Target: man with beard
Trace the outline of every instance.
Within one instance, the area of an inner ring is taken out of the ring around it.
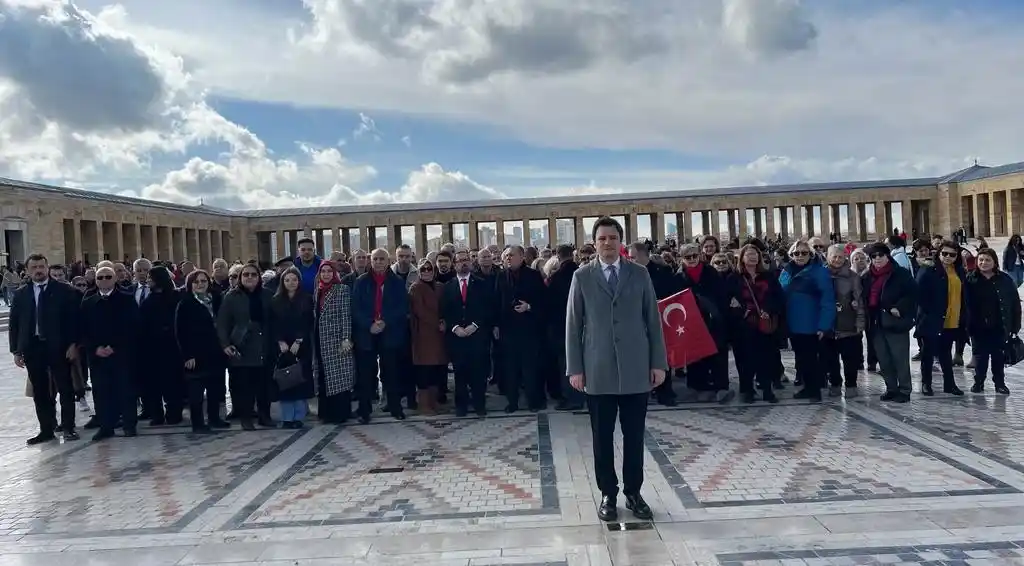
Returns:
[[[366,273],[369,265],[369,257],[366,251],[358,249],[353,252],[351,266],[353,271],[342,278],[342,283],[352,288],[356,281],[362,274]]]
[[[300,283],[304,291],[309,294],[313,295],[317,285],[316,281],[322,259],[316,253],[316,244],[312,238],[305,237],[300,239],[297,243],[299,257],[297,262],[295,262],[295,267],[299,270],[301,278]]]
[[[391,267],[392,271],[399,277],[405,281],[407,289],[411,287],[418,279],[418,270],[413,268],[413,252],[411,247],[407,244],[400,244],[396,249],[396,261]]]
[[[29,445],[41,444],[55,439],[54,431],[56,427],[55,393],[60,395],[61,423],[65,442],[80,438],[75,431],[75,395],[71,377],[69,362],[78,358],[77,336],[80,295],[70,286],[50,279],[48,260],[42,254],[34,254],[27,257],[26,268],[31,281],[16,291],[9,317],[9,332],[10,350],[18,367],[27,369],[32,388],[36,414],[40,428],[40,433],[27,441]]]
[[[442,284],[446,283],[455,277],[455,273],[452,269],[452,265],[454,253],[442,249],[437,255],[436,261],[437,271],[436,279],[438,283]]]
[[[486,379],[493,307],[492,286],[480,278],[472,275],[472,264],[467,251],[461,250],[455,254],[456,276],[444,285],[441,297],[440,314],[445,323],[445,332],[455,374],[455,403],[457,416],[467,416],[470,406],[478,416],[486,416]]]

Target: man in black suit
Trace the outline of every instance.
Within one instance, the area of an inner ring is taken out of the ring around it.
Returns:
[[[79,318],[80,342],[84,347],[91,371],[94,386],[93,395],[99,429],[92,441],[100,441],[114,436],[114,429],[122,416],[125,436],[135,436],[137,419],[134,386],[130,381],[133,367],[133,352],[137,307],[131,294],[116,289],[115,269],[103,266],[96,271],[97,292],[83,300]]]
[[[41,433],[27,441],[30,446],[56,439],[54,432],[57,424],[55,404],[56,394],[60,395],[62,431],[65,441],[77,440],[79,436],[75,431],[75,396],[68,362],[77,359],[77,321],[81,296],[70,286],[50,279],[48,261],[44,255],[32,254],[28,258],[25,266],[31,281],[16,291],[9,318],[9,333],[10,349],[18,367],[26,368],[33,390],[33,399]]]
[[[545,381],[537,363],[537,356],[523,353],[539,351],[544,335],[545,298],[547,291],[542,274],[524,264],[525,252],[522,246],[514,245],[505,250],[504,257],[506,268],[497,276],[497,319],[494,333],[501,349],[505,372],[504,392],[508,403],[506,413],[518,412],[521,389],[525,388],[529,410],[535,412],[546,408]]]
[[[441,300],[441,317],[445,323],[448,349],[455,373],[455,404],[457,416],[467,416],[469,405],[480,416],[486,415],[485,395],[489,370],[489,346],[492,332],[493,288],[484,280],[472,274],[472,264],[468,250],[460,250],[454,254],[455,269],[453,278],[444,284]]]

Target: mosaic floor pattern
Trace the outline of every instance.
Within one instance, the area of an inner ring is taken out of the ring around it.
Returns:
[[[724,408],[696,413],[689,411],[657,412],[648,416],[648,445],[685,506],[731,506],[947,495],[974,495],[1015,490],[1002,482],[965,466],[864,418],[827,405],[798,405],[781,407]]]
[[[754,552],[748,553],[722,554],[717,556],[721,566],[776,566],[780,564],[818,566],[884,565],[927,566],[1000,566],[1024,563],[1024,542],[987,542],[979,543],[888,547],[868,547]]]
[[[360,427],[345,427],[327,436],[296,463],[282,480],[270,487],[235,519],[235,527],[336,524],[484,517],[555,513],[558,508],[547,415],[496,418],[390,423]]]
[[[70,451],[42,461],[0,485],[0,522],[5,528],[29,534],[60,534],[76,536],[116,533],[174,532],[233,489],[302,434],[281,432],[259,435],[232,433],[200,438],[179,434],[156,435],[126,440],[131,446],[112,442],[97,444],[80,441]]]

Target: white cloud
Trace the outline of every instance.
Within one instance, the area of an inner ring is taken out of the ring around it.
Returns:
[[[353,137],[356,138],[368,137],[376,141],[382,141],[382,134],[378,129],[375,121],[365,113],[359,112],[360,123],[353,132]]]
[[[401,138],[401,142],[408,148],[411,148],[412,144],[412,141],[410,136],[406,135]]]

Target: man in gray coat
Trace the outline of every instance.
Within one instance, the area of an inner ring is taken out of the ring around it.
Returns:
[[[623,236],[623,227],[614,218],[602,217],[594,225],[592,235],[597,248],[598,259],[579,268],[573,275],[566,314],[566,371],[574,388],[586,393],[592,429],[596,479],[602,495],[598,516],[605,521],[617,520],[616,499],[619,489],[614,463],[614,436],[616,417],[620,421],[623,438],[623,491],[627,508],[639,519],[652,520],[652,511],[640,494],[643,478],[645,419],[650,391],[664,381],[668,367],[661,320],[654,288],[647,269],[622,259],[619,252]]]

